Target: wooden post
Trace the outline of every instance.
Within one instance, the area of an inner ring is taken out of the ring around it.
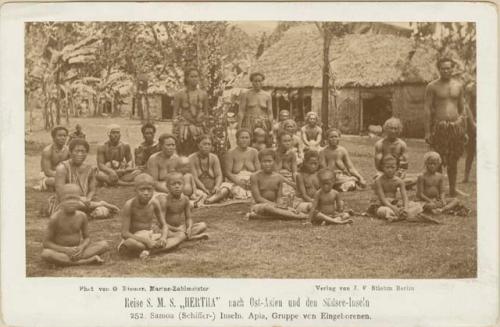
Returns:
[[[329,59],[329,55],[331,40],[331,35],[325,31],[323,35],[323,42],[324,40],[323,49],[323,61],[322,84],[322,91],[321,114],[321,118],[324,130],[328,129],[329,123],[328,119],[329,111],[329,103],[330,75],[329,66],[330,68]]]

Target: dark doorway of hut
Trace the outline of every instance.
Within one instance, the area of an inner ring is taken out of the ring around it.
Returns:
[[[382,127],[385,121],[392,116],[392,105],[391,101],[388,97],[377,95],[371,97],[362,99],[362,132],[368,131],[370,126]]]
[[[169,120],[173,119],[173,97],[171,97],[167,95],[162,95],[161,98],[161,110],[162,120]]]
[[[111,101],[105,101],[104,106],[103,104],[103,109],[102,113],[107,114],[112,114],[112,105]]]

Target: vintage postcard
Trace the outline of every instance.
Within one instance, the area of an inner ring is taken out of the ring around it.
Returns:
[[[493,326],[498,320],[498,62],[497,14],[494,6],[484,3],[206,3],[20,3],[3,5],[0,13],[2,149],[1,166],[2,254],[2,318],[8,326],[331,326]]]

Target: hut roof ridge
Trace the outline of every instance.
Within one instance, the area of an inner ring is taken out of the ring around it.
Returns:
[[[434,64],[436,56],[435,50],[424,46],[415,47],[414,42],[411,38],[396,35],[367,33],[368,34],[348,34],[340,38],[333,38],[330,50],[330,58],[336,87],[375,87],[394,84],[407,83],[426,83],[437,77],[437,72]],[[266,78],[264,82],[264,87],[292,88],[315,87],[321,87],[322,75],[322,40],[319,33],[313,24],[305,24],[292,28],[283,35],[282,39],[266,50],[250,70],[265,73]],[[251,83],[247,80],[241,80],[237,85],[241,87],[248,87]]]

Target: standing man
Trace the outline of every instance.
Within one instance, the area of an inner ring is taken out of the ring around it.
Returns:
[[[456,187],[457,175],[457,163],[464,151],[465,144],[467,143],[467,113],[464,101],[464,92],[462,83],[452,77],[454,62],[449,58],[442,58],[437,62],[440,78],[429,83],[426,89],[425,96],[424,113],[425,121],[424,125],[425,131],[425,140],[434,150],[440,154],[443,161],[443,166],[447,166],[447,171],[449,183],[449,194],[453,197],[466,194],[460,191]]]
[[[68,130],[62,126],[56,126],[51,130],[52,143],[43,149],[41,159],[40,187],[36,187],[41,191],[45,191],[49,189],[53,190],[55,185],[56,166],[63,161],[69,159],[69,151],[66,145],[66,140],[68,136]]]
[[[142,126],[141,130],[143,137],[144,141],[135,149],[134,153],[135,163],[136,167],[144,171],[148,160],[152,154],[159,152],[161,150],[159,144],[155,142],[155,134],[156,130],[155,126],[151,123],[147,123]]]
[[[108,127],[108,134],[109,140],[102,145],[99,146],[97,150],[97,163],[98,169],[97,180],[110,186],[119,185],[125,186],[134,184],[132,180],[141,172],[131,166],[133,166],[131,150],[129,145],[120,141],[121,134],[120,131],[120,126],[113,124]]]
[[[468,114],[468,142],[466,146],[466,155],[464,175],[463,182],[466,183],[469,181],[470,169],[471,171],[473,161],[476,153],[476,82],[472,81],[467,85],[465,89],[467,102]]]

